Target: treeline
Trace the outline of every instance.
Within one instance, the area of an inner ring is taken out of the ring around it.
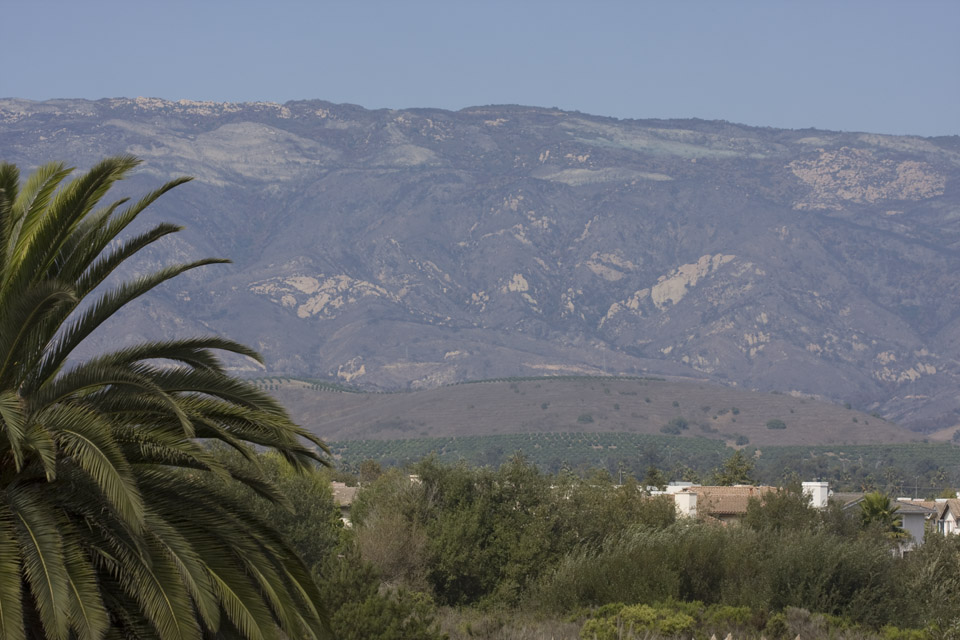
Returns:
[[[269,506],[263,515],[277,523],[316,572],[329,603],[334,626],[343,638],[537,637],[538,632],[560,637],[615,638],[736,633],[736,637],[837,637],[934,638],[960,631],[960,539],[930,536],[925,545],[901,559],[891,552],[892,542],[880,528],[863,528],[858,519],[836,508],[813,510],[797,486],[751,506],[740,527],[676,519],[672,499],[646,497],[632,478],[619,487],[604,470],[585,477],[570,473],[547,474],[517,455],[499,469],[446,465],[429,458],[410,469],[416,480],[396,468],[383,472],[372,462],[362,467],[363,484],[352,510],[353,529],[340,527],[326,477],[306,479],[289,474],[277,459],[264,460],[293,506],[291,512]]]
[[[721,461],[735,451],[722,441],[701,437],[685,437],[617,432],[555,432],[386,440],[360,440],[329,443],[342,466],[354,469],[362,460],[373,459],[386,466],[409,466],[432,454],[445,463],[464,461],[470,464],[498,467],[519,450],[540,468],[552,473],[570,470],[582,475],[600,467],[615,475],[622,471],[640,477],[650,465],[661,468],[669,479],[706,481]],[[878,490],[895,495],[937,496],[945,489],[960,486],[960,447],[939,443],[910,443],[886,445],[786,446],[764,446],[760,456],[754,456],[756,481],[778,486],[793,477],[827,480],[836,491]],[[741,449],[753,457],[757,450],[748,446]]]

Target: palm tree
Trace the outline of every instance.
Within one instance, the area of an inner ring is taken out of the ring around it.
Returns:
[[[164,222],[122,241],[120,235],[158,197],[189,179],[176,179],[135,201],[101,202],[110,188],[138,165],[136,158],[125,156],[106,159],[78,178],[60,163],[43,166],[22,183],[16,166],[0,163],[0,640],[125,638],[322,637],[328,629],[315,582],[289,545],[226,488],[240,482],[268,500],[284,499],[257,466],[255,448],[273,448],[298,470],[312,470],[327,450],[319,440],[293,423],[281,406],[251,384],[228,375],[214,352],[219,350],[258,359],[259,355],[239,343],[217,337],[159,341],[134,345],[78,363],[72,355],[87,337],[124,306],[180,273],[224,260],[206,260],[170,266],[111,287],[106,279],[138,252],[181,228]],[[218,442],[238,452],[242,465],[210,451],[210,442]]]
[[[864,495],[860,505],[860,519],[862,527],[876,526],[893,540],[905,538],[907,533],[902,529],[902,516],[897,514],[898,506],[892,502],[887,494],[876,491]]]

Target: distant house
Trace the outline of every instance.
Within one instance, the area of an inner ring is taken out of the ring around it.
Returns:
[[[926,514],[924,528],[927,533],[938,531],[937,522],[939,515],[938,507],[939,503],[934,500],[926,500],[902,498],[897,498],[898,504],[902,504],[907,503],[928,509],[930,512]]]
[[[960,499],[952,498],[954,499],[937,499],[934,504],[937,512],[935,529],[940,533],[944,535],[956,535],[960,534]]]
[[[352,526],[350,518],[350,511],[359,487],[351,487],[342,482],[332,482],[331,487],[333,495],[334,503],[339,507],[342,521],[346,527]]]
[[[896,509],[896,514],[901,517],[901,528],[910,535],[910,539],[900,543],[899,550],[901,554],[909,551],[918,545],[922,544],[925,538],[926,522],[936,516],[936,510],[924,505],[924,501],[902,498],[891,502]],[[852,500],[844,499],[843,510],[859,509],[865,494],[849,494],[856,497]]]
[[[899,498],[897,502],[900,505],[908,504],[925,508],[929,510],[926,516],[926,525],[928,530],[943,535],[955,535],[960,534],[960,499],[954,498],[947,499],[941,498],[933,500],[918,500]]]
[[[925,534],[925,524],[927,520],[936,515],[935,509],[925,506],[919,502],[898,500],[896,503],[898,507],[897,512],[902,518],[902,528],[911,535],[914,544],[905,546],[903,550],[908,550],[914,546],[923,543]]]
[[[727,486],[709,486],[691,485],[672,493],[677,507],[678,515],[690,517],[701,517],[714,519],[726,524],[740,522],[746,513],[750,498],[758,498],[762,500],[767,493],[779,491],[776,487],[743,485]]]

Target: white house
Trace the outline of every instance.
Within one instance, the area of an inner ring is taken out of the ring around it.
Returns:
[[[960,499],[936,499],[936,506],[937,514],[936,521],[936,530],[943,535],[955,535],[960,534]]]

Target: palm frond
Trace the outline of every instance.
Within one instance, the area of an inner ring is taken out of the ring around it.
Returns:
[[[20,175],[17,167],[9,163],[0,163],[0,270],[5,270],[5,266],[8,261],[8,249],[11,245],[10,238],[13,233],[14,221],[13,207],[18,195]],[[0,275],[0,283],[4,279]]]
[[[90,272],[90,266],[114,239],[128,227],[146,208],[160,197],[174,188],[193,180],[189,177],[182,177],[169,181],[117,214],[113,215],[117,208],[129,200],[120,200],[96,215],[88,218],[92,222],[79,236],[81,241],[76,244],[80,251],[64,262],[64,268],[74,279],[79,278],[81,273]],[[112,263],[115,267],[128,257],[159,238],[169,233],[179,231],[181,227],[169,224],[162,224],[146,234],[142,234],[132,241],[125,242],[126,251],[118,251],[123,257]],[[99,270],[99,278],[90,278],[85,289],[85,293],[90,291],[110,273],[111,269]]]
[[[122,589],[137,605],[142,614],[150,623],[161,640],[200,639],[200,630],[196,620],[185,612],[191,611],[189,597],[174,565],[150,539],[143,540],[145,544],[135,547],[130,540],[117,535],[106,527],[101,525],[100,532],[104,537],[105,545],[96,549],[100,561],[105,563],[118,576]]]
[[[71,627],[77,631],[78,640],[96,640],[102,637],[109,625],[109,616],[99,595],[95,573],[88,557],[73,539],[66,537],[64,547],[64,557],[69,579],[69,605],[68,614]]]
[[[67,456],[93,479],[113,506],[131,526],[138,528],[143,524],[144,505],[128,462],[113,437],[110,428],[100,416],[81,407],[60,403],[47,408],[33,417],[53,434],[63,456]]]
[[[147,510],[147,535],[152,538],[154,544],[163,551],[176,566],[183,582],[205,626],[215,633],[220,625],[220,607],[205,563],[194,548],[189,539],[157,513],[152,510]]]
[[[77,227],[114,183],[125,175],[140,162],[131,156],[119,156],[101,161],[85,174],[75,179],[59,190],[48,205],[41,208],[32,208],[24,215],[11,258],[11,268],[32,275],[32,281],[37,282],[47,271],[60,252],[62,244]]]
[[[23,449],[22,445],[25,433],[25,417],[21,409],[19,399],[14,391],[7,390],[0,390],[0,426],[0,430],[10,449],[16,470],[21,470],[23,463]]]
[[[71,352],[99,326],[126,305],[163,283],[187,271],[208,265],[230,263],[226,259],[203,259],[194,262],[166,267],[154,273],[123,284],[104,294],[85,310],[65,329],[38,369],[37,384],[42,384],[48,380],[57,372]]]
[[[46,637],[56,640],[66,640],[69,632],[69,621],[67,616],[69,597],[69,575],[64,562],[62,541],[58,530],[56,516],[36,488],[21,488],[9,495],[23,563],[23,572],[31,590]]]
[[[3,299],[0,308],[0,383],[10,384],[9,380],[14,373],[23,371],[33,365],[42,354],[42,348],[45,341],[42,335],[44,316],[50,312],[56,305],[70,302],[74,299],[72,291],[66,284],[52,281],[48,281],[23,291],[10,299]],[[0,292],[0,299],[4,297]]]
[[[73,170],[64,167],[63,163],[51,163],[39,168],[30,176],[22,189],[4,189],[12,194],[7,230],[6,228],[2,246],[4,265],[13,262],[15,257],[14,253],[16,241],[19,237],[23,222],[28,217],[39,218],[49,202],[51,197],[56,189]]]
[[[22,606],[20,553],[13,515],[7,505],[0,501],[0,636],[6,640],[22,640],[25,636],[22,613]]]
[[[128,391],[138,394],[148,395],[159,401],[164,402],[171,416],[175,416],[179,422],[184,434],[189,438],[194,434],[192,425],[173,397],[155,383],[150,371],[143,368],[105,366],[97,362],[81,364],[55,378],[35,392],[31,394],[31,403],[37,407],[43,407],[73,399],[82,398],[86,405],[95,409],[97,399],[103,397],[95,392],[122,394]]]
[[[166,341],[158,341],[140,344],[103,355],[91,361],[118,366],[129,365],[149,360],[164,360],[184,363],[193,368],[207,370],[224,375],[221,363],[214,351],[224,351],[246,356],[262,363],[261,356],[254,350],[234,341],[216,336]]]
[[[29,449],[35,454],[34,458],[41,467],[48,482],[52,482],[56,478],[57,472],[56,468],[57,456],[56,444],[53,436],[48,430],[38,423],[28,421],[23,440],[23,449]]]

